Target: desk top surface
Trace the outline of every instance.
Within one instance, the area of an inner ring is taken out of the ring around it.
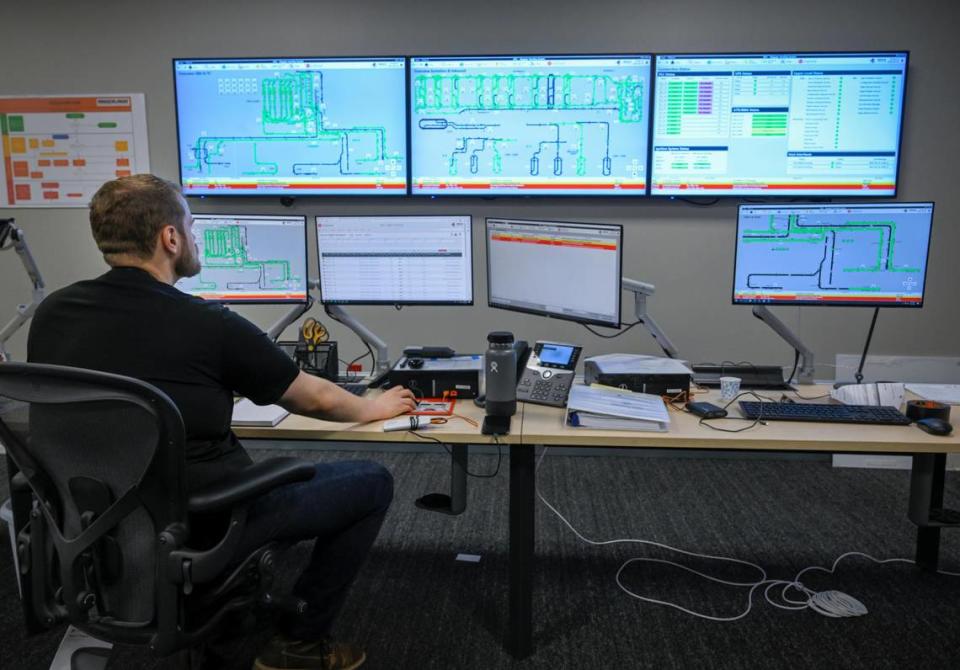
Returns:
[[[482,435],[480,429],[485,413],[484,409],[477,407],[470,398],[456,402],[453,416],[448,416],[445,424],[432,426],[417,431],[422,438],[407,431],[383,432],[383,420],[360,424],[325,421],[292,414],[286,417],[274,427],[232,427],[235,434],[241,438],[286,439],[307,439],[337,441],[420,443],[430,443],[432,438],[450,444],[494,444],[492,436]],[[520,444],[520,408],[518,404],[518,414],[512,419],[511,434],[499,438],[500,444]],[[371,391],[367,393],[378,393],[381,391]],[[464,419],[471,419],[475,425]]]
[[[604,430],[587,430],[564,425],[563,412],[557,409],[528,404],[524,409],[522,426],[523,442],[529,444],[611,447],[635,447],[799,451],[894,453],[960,453],[960,429],[945,437],[931,435],[912,425],[904,426],[782,421],[771,421],[737,433],[722,432],[700,424],[700,418],[686,412],[670,410],[670,429],[665,433]],[[826,385],[800,386],[798,394],[808,398],[829,394],[831,387]],[[749,420],[710,420],[709,425],[734,430],[749,425]],[[705,400],[721,406],[727,404],[719,400],[719,389],[697,394],[697,400]],[[798,402],[829,402],[828,398],[813,400],[801,400],[796,392],[787,395]],[[741,417],[737,403],[728,408],[730,417]],[[765,396],[778,399],[781,391],[758,391]]]
[[[773,421],[736,433],[721,432],[699,424],[699,418],[685,412],[670,410],[671,423],[668,432],[622,431],[575,428],[564,425],[564,409],[519,402],[517,415],[513,417],[511,434],[500,438],[502,444],[530,444],[559,446],[710,449],[892,453],[960,453],[960,428],[947,437],[930,435],[913,426],[900,426]],[[241,438],[330,440],[335,441],[367,441],[399,443],[429,443],[428,439],[406,431],[382,432],[383,421],[360,424],[337,423],[290,415],[274,427],[235,427],[234,432]],[[494,441],[492,437],[481,434],[479,426],[485,412],[470,400],[462,400],[456,404],[456,413],[477,422],[477,427],[457,416],[449,417],[446,424],[418,431],[422,435],[451,444],[488,444]],[[807,398],[829,393],[830,386],[803,386],[799,393]],[[739,428],[749,423],[741,420],[712,420],[710,424],[724,428]],[[697,395],[697,400],[705,400],[719,404],[719,390]],[[733,404],[729,415],[739,416],[739,409]]]

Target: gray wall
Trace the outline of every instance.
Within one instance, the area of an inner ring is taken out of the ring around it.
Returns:
[[[483,3],[410,3],[382,0],[342,2],[134,2],[46,2],[39,0],[4,13],[3,69],[0,73],[0,94],[140,92],[146,93],[152,171],[177,180],[171,57],[556,52],[910,49],[911,53],[902,159],[900,200],[935,200],[936,210],[926,305],[921,311],[887,310],[881,314],[872,350],[877,354],[958,355],[960,264],[956,260],[960,242],[960,191],[957,187],[959,69],[955,36],[960,17],[956,2],[874,0],[871,4],[844,0],[612,1],[491,0]],[[792,351],[744,308],[730,305],[736,202],[700,208],[677,202],[611,202],[583,200],[410,201],[382,203],[341,199],[301,199],[292,210],[300,214],[469,213],[475,217],[476,306],[453,308],[354,308],[355,314],[387,340],[393,351],[406,344],[448,344],[464,351],[482,350],[488,330],[508,329],[528,339],[552,338],[583,343],[588,354],[616,351],[660,353],[651,339],[637,328],[617,340],[599,339],[577,325],[486,308],[482,224],[485,215],[613,222],[625,225],[625,275],[657,284],[651,311],[687,359],[694,361],[745,360],[766,363],[792,364]],[[25,232],[51,289],[100,273],[105,267],[90,237],[85,209],[0,210],[0,216],[15,216]],[[800,334],[823,364],[832,363],[836,352],[859,352],[869,323],[870,311],[845,308],[779,308],[776,313]],[[14,255],[0,255],[0,325],[29,294],[29,285]],[[281,213],[277,199],[194,203],[195,212]],[[330,327],[347,357],[364,351],[352,333]],[[282,313],[277,307],[241,309],[264,328]],[[10,344],[15,359],[25,357],[25,328]],[[817,376],[832,379],[835,370],[822,364]]]

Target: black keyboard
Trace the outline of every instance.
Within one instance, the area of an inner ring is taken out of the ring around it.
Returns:
[[[909,425],[911,420],[895,408],[887,406],[852,405],[776,402],[740,401],[739,404],[744,417],[751,419],[761,418],[765,420],[802,421],[842,423],[901,425]]]
[[[355,395],[360,396],[364,395],[368,387],[366,383],[359,383],[337,382],[337,385],[347,391]]]

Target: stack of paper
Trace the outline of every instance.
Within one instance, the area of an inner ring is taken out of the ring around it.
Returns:
[[[595,384],[589,386],[576,384],[570,388],[567,405],[567,425],[597,429],[618,430],[651,431],[665,432],[668,428],[670,419],[667,409],[662,399],[656,395],[637,393],[621,389]]]
[[[243,398],[234,404],[231,424],[235,426],[275,426],[290,413],[281,407],[276,405],[259,406],[253,403],[249,399]]]
[[[905,394],[904,383],[884,383],[875,383],[845,385],[831,391],[831,396],[836,400],[848,405],[860,405],[891,406],[899,409],[903,403]]]

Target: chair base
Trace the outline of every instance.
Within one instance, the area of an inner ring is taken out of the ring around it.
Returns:
[[[113,644],[91,637],[73,626],[68,626],[58,649],[50,666],[50,670],[102,670],[106,667]]]

